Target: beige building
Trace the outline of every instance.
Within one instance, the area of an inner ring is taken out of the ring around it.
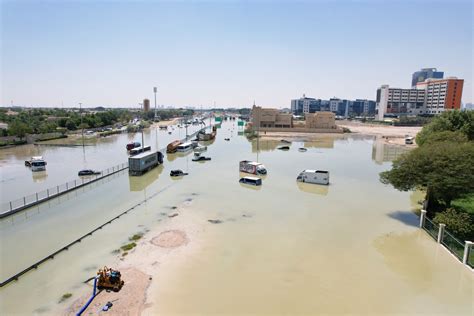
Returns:
[[[289,113],[281,113],[278,109],[268,108],[264,108],[254,105],[252,109],[252,113],[251,120],[253,129],[262,128],[289,128],[293,127],[293,115]]]
[[[293,114],[280,112],[280,110],[271,108],[264,108],[254,105],[252,109],[251,118],[251,123],[249,127],[254,130],[265,131],[278,131],[282,129],[293,132],[342,132],[337,127],[335,123],[335,114],[331,112],[326,112],[306,113],[304,122],[301,121],[293,122]]]
[[[306,113],[305,116],[305,127],[311,129],[336,129],[337,127],[335,123],[335,114],[331,112],[318,112],[314,113]]]

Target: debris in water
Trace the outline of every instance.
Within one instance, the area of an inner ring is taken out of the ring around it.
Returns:
[[[179,215],[178,213],[175,213],[170,215],[167,217],[171,218],[175,217]]]
[[[213,224],[219,224],[223,222],[220,220],[214,220],[211,219],[207,221]]]

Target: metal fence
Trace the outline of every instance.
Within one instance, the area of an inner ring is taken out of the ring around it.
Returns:
[[[100,174],[85,176],[47,189],[42,191],[40,191],[6,203],[2,203],[0,211],[0,218],[7,216],[15,212],[64,194],[75,189],[104,178],[110,175],[125,169],[128,168],[128,163],[122,163],[122,164],[100,171]]]
[[[420,227],[422,228],[432,237],[439,243],[441,244],[449,251],[458,259],[464,264],[474,268],[474,251],[473,247],[474,243],[470,241],[463,242],[455,237],[445,229],[446,224],[437,224],[427,218],[425,210],[422,210],[420,220]]]
[[[468,251],[469,252],[468,255],[467,262],[466,262],[470,267],[474,269],[474,250],[471,246]]]
[[[452,234],[445,230],[442,235],[441,242],[444,246],[460,260],[462,261],[465,247],[464,243],[455,238]]]
[[[438,235],[439,227],[436,223],[432,222],[430,219],[426,218],[425,217],[425,222],[423,227],[428,233],[431,236],[436,240]]]

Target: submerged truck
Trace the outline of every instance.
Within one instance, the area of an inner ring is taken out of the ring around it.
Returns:
[[[177,150],[178,146],[182,144],[182,142],[178,140],[175,140],[167,145],[166,153],[175,153]]]
[[[328,185],[329,183],[329,173],[328,171],[318,170],[304,170],[298,175],[296,180],[300,182],[302,182],[316,184]]]
[[[159,151],[155,152],[145,152],[134,156],[129,158],[129,174],[133,176],[137,176],[141,175],[145,173],[151,169],[163,163],[163,154]]]
[[[240,172],[243,172],[258,175],[266,175],[267,171],[264,165],[260,163],[246,160],[240,161],[239,168]]]

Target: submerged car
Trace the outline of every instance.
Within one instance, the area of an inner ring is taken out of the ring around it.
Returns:
[[[212,158],[203,156],[200,156],[193,158],[192,161],[207,161],[212,160],[210,159]]]
[[[89,169],[85,169],[80,171],[79,170],[78,175],[81,176],[98,175],[102,173],[100,171],[96,171]]]
[[[179,169],[175,170],[171,170],[170,175],[170,176],[175,177],[188,175],[188,173],[186,173]]]

